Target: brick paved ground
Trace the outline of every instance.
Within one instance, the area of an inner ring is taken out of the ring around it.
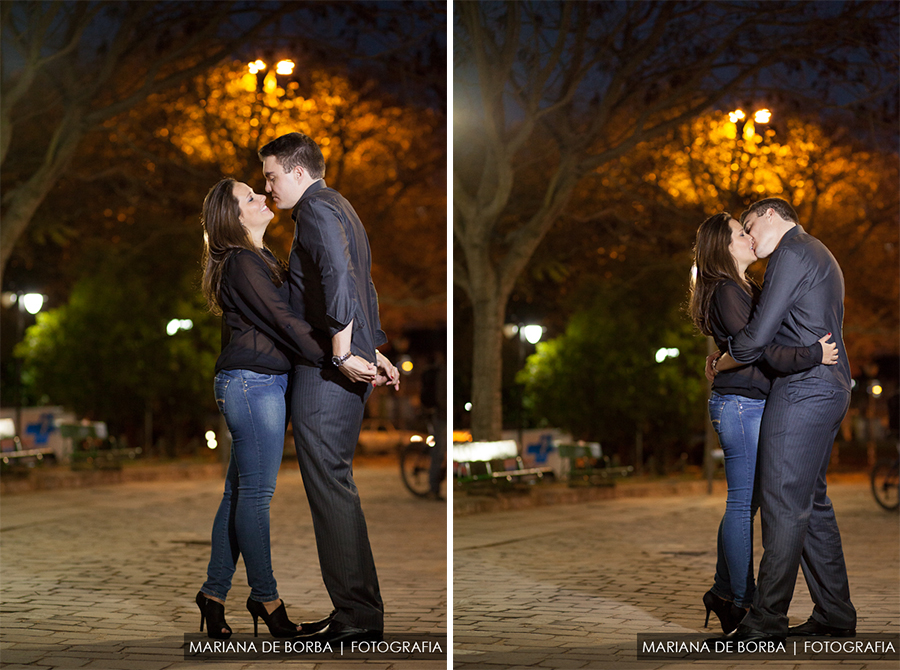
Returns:
[[[714,574],[716,529],[724,507],[724,493],[709,496],[699,493],[647,498],[623,498],[456,517],[454,521],[454,666],[463,670],[479,668],[614,668],[742,668],[839,668],[846,670],[900,667],[898,661],[855,661],[851,658],[786,663],[753,659],[681,662],[637,661],[635,652],[638,633],[721,633],[721,629],[703,629],[704,609],[700,601]],[[900,634],[900,535],[897,516],[876,507],[863,477],[830,486],[842,533],[859,632]],[[791,611],[792,623],[804,622],[812,609],[805,583],[799,579]],[[757,562],[762,553],[757,532]]]
[[[183,661],[183,634],[198,632],[199,613],[193,600],[205,577],[211,524],[222,490],[220,477],[202,479],[145,482],[7,495],[2,498],[0,524],[2,559],[0,659],[7,670],[25,667],[145,670],[177,668],[250,667],[259,670],[288,663],[299,670],[346,668],[432,670],[445,669],[447,661],[335,660],[283,660],[234,663]],[[357,467],[356,479],[362,496],[386,608],[386,633],[400,637],[419,634],[446,635],[446,504],[415,499],[403,489],[395,462]],[[309,513],[298,470],[285,462],[272,506],[273,563],[280,592],[294,621],[324,616],[332,609],[320,577]],[[243,606],[250,591],[240,564],[226,612],[237,637],[252,638],[252,620]]]

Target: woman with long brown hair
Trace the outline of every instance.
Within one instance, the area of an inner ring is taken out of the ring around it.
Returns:
[[[703,597],[708,625],[710,611],[715,611],[726,634],[735,629],[751,604],[755,588],[753,564],[753,520],[757,507],[754,494],[757,448],[760,424],[772,377],[804,370],[819,364],[833,364],[837,359],[836,345],[827,342],[829,333],[809,348],[794,348],[770,345],[758,361],[750,365],[718,370],[713,381],[709,404],[709,414],[723,450],[725,471],[728,488],[725,513],[718,529],[716,573],[713,586]],[[756,259],[753,240],[730,214],[723,212],[707,218],[699,227],[694,248],[694,277],[691,284],[690,311],[693,322],[702,333],[713,338],[721,354],[728,352],[728,340],[746,327],[761,290],[745,272]]]
[[[212,312],[222,315],[222,350],[216,364],[215,396],[232,436],[231,457],[226,477],[223,497],[213,524],[211,556],[208,567],[208,578],[195,599],[201,612],[201,631],[206,620],[208,637],[226,639],[233,633],[225,620],[224,606],[239,555],[243,556],[251,591],[246,605],[253,618],[255,635],[258,631],[258,617],[262,617],[274,637],[298,636],[298,627],[288,619],[284,603],[280,600],[271,564],[269,525],[269,507],[283,453],[286,409],[285,399],[292,354],[320,364],[324,360],[326,343],[315,340],[311,327],[289,309],[285,266],[264,246],[263,235],[274,214],[267,206],[265,196],[255,193],[247,184],[224,178],[211,189],[203,202],[202,221],[204,229],[203,274],[202,289]]]

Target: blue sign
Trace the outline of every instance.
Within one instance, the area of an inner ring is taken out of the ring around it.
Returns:
[[[34,435],[34,442],[35,446],[47,444],[50,434],[57,429],[54,422],[54,418],[52,413],[45,413],[40,416],[40,422],[28,424],[24,433]]]
[[[535,464],[546,464],[549,454],[554,448],[552,434],[545,434],[540,436],[540,442],[526,445],[526,454],[533,456]]]

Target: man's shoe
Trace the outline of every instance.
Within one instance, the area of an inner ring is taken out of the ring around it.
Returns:
[[[811,618],[803,624],[789,628],[788,636],[819,637],[824,636],[828,636],[840,638],[851,638],[856,636],[856,632],[855,628],[840,628],[827,625]]]
[[[785,643],[785,637],[768,633],[740,624],[735,630],[721,637],[715,638],[711,638],[709,642],[720,641],[757,642],[762,642]]]
[[[330,643],[349,642],[359,642],[366,641],[379,642],[383,640],[383,630],[366,629],[353,627],[334,620],[331,620],[325,628],[315,634],[307,636],[305,635],[298,639],[314,642]]]
[[[320,620],[311,622],[302,622],[298,631],[299,634],[304,636],[316,634],[327,628],[331,622],[336,610],[333,610],[328,616]]]

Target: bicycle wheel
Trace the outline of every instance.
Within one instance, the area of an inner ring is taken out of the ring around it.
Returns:
[[[876,463],[871,472],[871,488],[877,503],[886,510],[897,510],[900,506],[900,469],[900,461],[896,460],[892,461],[883,460]]]
[[[410,443],[403,448],[400,455],[400,466],[402,480],[407,489],[416,496],[423,497],[427,496],[430,490],[429,474],[431,459],[431,448],[424,443]]]

